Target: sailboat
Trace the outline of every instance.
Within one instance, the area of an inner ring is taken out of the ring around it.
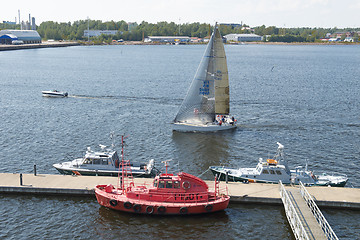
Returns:
[[[215,27],[202,59],[186,96],[173,122],[173,131],[192,132],[211,132],[236,128],[236,120],[232,117],[229,116],[230,107],[229,106],[229,83],[228,74],[225,51],[222,38],[217,23]]]

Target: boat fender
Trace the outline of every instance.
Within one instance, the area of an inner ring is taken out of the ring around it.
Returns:
[[[126,202],[124,202],[124,208],[126,209],[130,209],[132,206],[132,204],[128,201]]]
[[[212,211],[213,207],[211,204],[207,204],[205,207],[205,210],[208,212]]]
[[[184,189],[189,189],[191,186],[189,182],[188,181],[184,181],[182,185]]]
[[[186,207],[181,207],[179,211],[181,215],[182,214],[187,214],[188,212],[188,208]]]
[[[113,199],[111,199],[109,203],[110,203],[110,205],[114,207],[117,206],[117,200]]]
[[[141,205],[139,204],[135,204],[133,207],[134,211],[136,212],[140,212],[141,210]]]
[[[166,208],[164,206],[160,206],[157,208],[157,212],[160,214],[162,214],[166,212]]]
[[[151,214],[153,213],[154,209],[154,207],[152,206],[147,206],[146,209],[146,213]]]

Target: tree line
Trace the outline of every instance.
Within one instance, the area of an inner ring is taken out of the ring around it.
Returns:
[[[103,22],[100,20],[80,20],[73,22],[60,22],[60,23],[51,21],[43,22],[37,27],[37,31],[43,39],[66,40],[87,40],[87,37],[84,37],[84,30],[90,29],[91,30],[118,30],[117,34],[113,35],[102,35],[98,37],[92,37],[91,41],[106,42],[122,39],[125,41],[141,41],[143,37],[152,36],[184,36],[204,38],[214,29],[208,24],[199,22],[191,23],[177,24],[173,22],[169,23],[165,21],[156,23],[149,23],[144,21],[139,24],[134,23],[130,29],[128,23],[122,20],[117,22],[113,21]],[[279,28],[275,26],[267,26],[263,25],[251,29],[245,24],[241,26],[227,25],[220,25],[220,31],[223,36],[232,33],[254,33],[261,36],[267,35],[272,37],[267,38],[268,41],[295,42],[313,42],[325,37],[327,33],[354,31],[360,31],[360,28],[347,28],[343,29],[333,28]],[[13,25],[0,23],[0,29],[20,29],[20,25]]]

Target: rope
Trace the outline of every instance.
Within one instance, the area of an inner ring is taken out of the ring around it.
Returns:
[[[200,177],[210,170],[211,169],[207,169],[206,171],[197,176],[197,177],[201,178]]]

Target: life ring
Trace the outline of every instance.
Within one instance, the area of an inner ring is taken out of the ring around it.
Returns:
[[[109,202],[111,206],[115,207],[116,205],[117,207],[117,200],[113,199],[112,198]]]
[[[166,212],[166,208],[164,206],[160,206],[157,208],[157,212],[160,214],[164,214]]]
[[[188,189],[192,186],[191,185],[188,181],[184,181],[182,185],[184,189]]]
[[[140,212],[141,210],[141,205],[139,204],[135,204],[133,207],[134,211],[136,212]]]
[[[124,208],[127,209],[131,209],[132,205],[129,201],[125,202],[124,203]]]
[[[213,205],[209,204],[208,203],[205,207],[205,210],[208,212],[212,211],[213,207]]]
[[[188,212],[188,208],[186,207],[181,207],[179,211],[181,215],[182,214],[187,214]]]
[[[154,207],[152,206],[147,206],[146,209],[146,213],[151,214],[153,213],[154,209]]]

